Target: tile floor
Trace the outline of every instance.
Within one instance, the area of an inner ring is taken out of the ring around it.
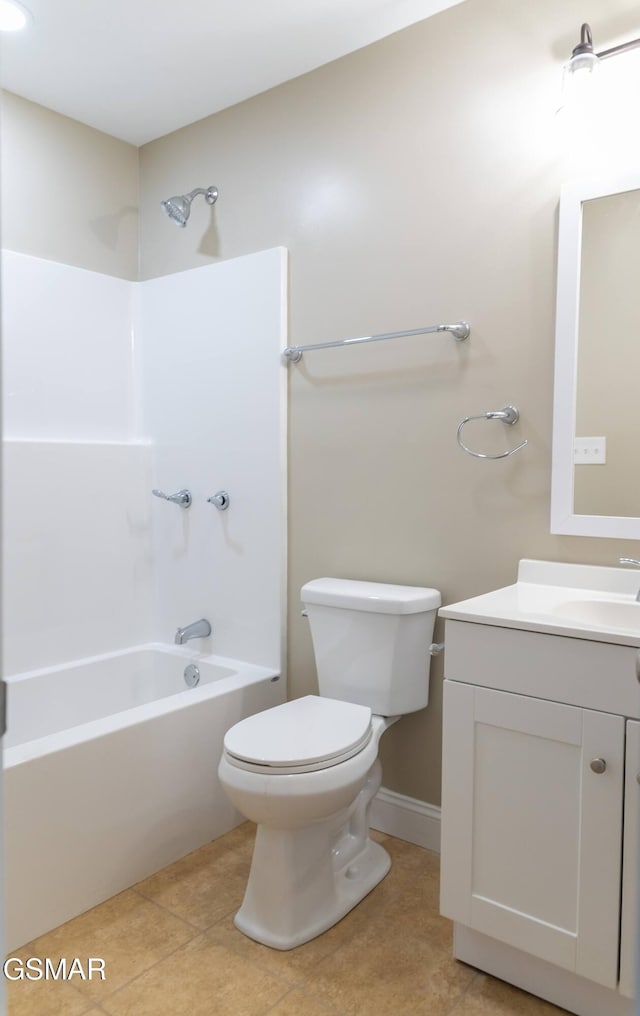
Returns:
[[[22,957],[98,957],[106,959],[106,981],[16,982],[9,984],[9,1016],[299,1016],[559,1016],[563,1011],[451,959],[451,923],[438,915],[439,856],[392,837],[374,834],[392,855],[392,868],[385,880],[342,921],[316,940],[284,954],[254,943],[236,931],[232,918],[242,899],[253,846],[253,826],[246,824],[12,954]]]

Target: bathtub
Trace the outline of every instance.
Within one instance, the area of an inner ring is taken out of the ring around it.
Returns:
[[[41,670],[8,676],[8,732],[4,740],[4,784],[7,944],[12,950],[110,897],[237,825],[242,818],[227,800],[216,776],[226,730],[241,719],[285,700],[284,684],[274,670],[221,657],[204,657],[181,647],[150,644]],[[196,687],[186,686],[184,669],[195,662],[201,677]]]

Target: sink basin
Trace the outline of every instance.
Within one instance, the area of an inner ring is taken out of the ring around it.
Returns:
[[[552,608],[552,612],[555,616],[599,628],[616,628],[634,631],[640,633],[640,603],[630,599],[585,599],[563,601],[557,604]]]
[[[517,583],[439,609],[440,617],[562,635],[640,648],[640,604],[636,600],[640,576],[637,571],[615,567],[580,565],[524,559],[519,562]]]

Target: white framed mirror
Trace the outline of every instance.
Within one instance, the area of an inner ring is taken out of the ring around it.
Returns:
[[[640,170],[603,179],[578,181],[565,186],[560,194],[551,513],[551,533],[631,539],[640,539]]]

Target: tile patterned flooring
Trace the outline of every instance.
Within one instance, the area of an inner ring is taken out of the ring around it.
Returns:
[[[247,823],[12,954],[22,957],[100,957],[106,960],[106,981],[16,982],[9,984],[9,1016],[247,1016],[517,1016],[560,1016],[564,1011],[451,959],[451,923],[438,915],[439,856],[393,837],[373,833],[393,857],[390,874],[348,916],[319,938],[287,953],[268,949],[242,936],[233,926],[233,916],[241,902],[250,864],[254,828]]]

